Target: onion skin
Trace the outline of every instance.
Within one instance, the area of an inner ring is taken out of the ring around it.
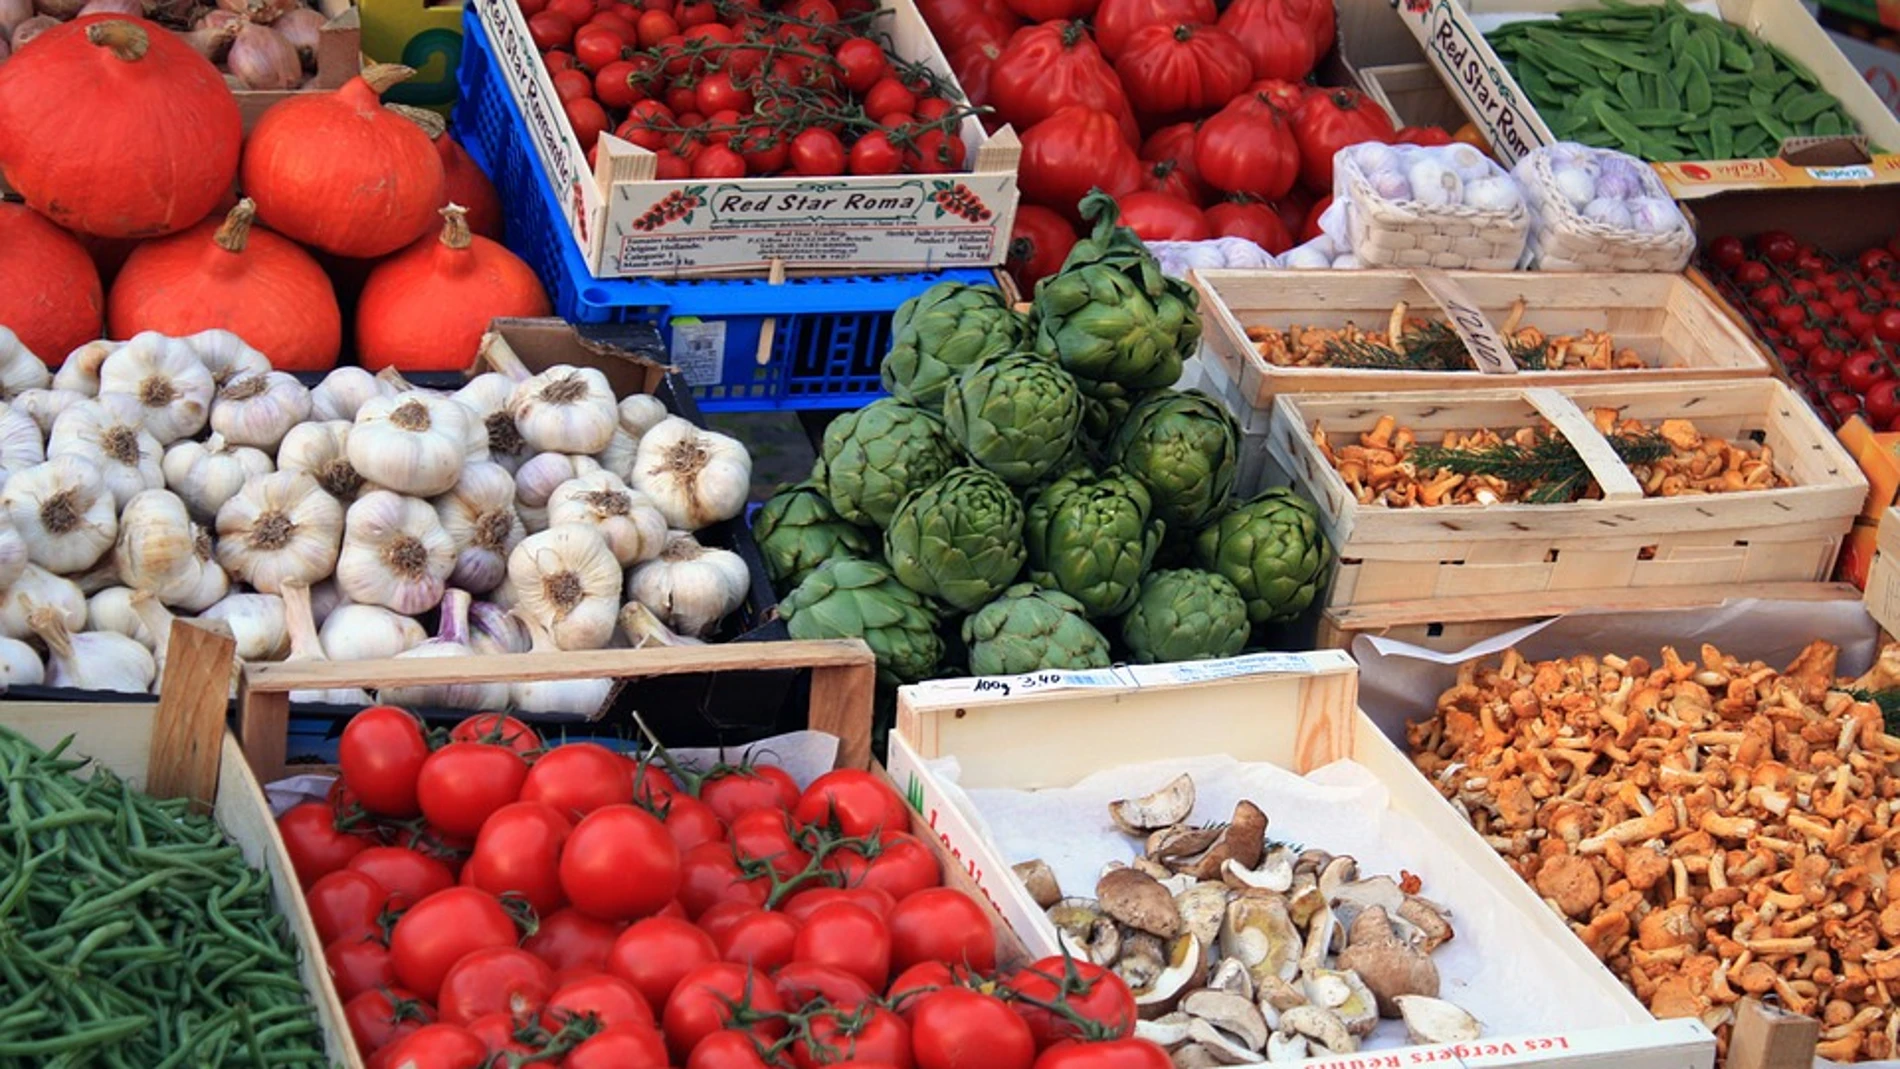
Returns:
[[[247,23],[238,32],[226,59],[228,70],[249,89],[263,91],[287,90],[296,88],[304,78],[302,63],[295,48],[281,35],[270,27]]]

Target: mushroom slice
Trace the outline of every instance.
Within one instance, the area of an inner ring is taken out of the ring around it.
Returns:
[[[1307,999],[1302,989],[1288,980],[1275,976],[1264,982],[1256,982],[1256,998],[1264,1012],[1269,1011],[1277,1013],[1296,1006],[1307,1004]]]
[[[1330,1010],[1310,1005],[1292,1007],[1281,1013],[1281,1029],[1295,1032],[1335,1053],[1350,1053],[1357,1050],[1358,1043],[1337,1014]]]
[[[1113,971],[1122,978],[1132,991],[1150,990],[1160,978],[1167,965],[1165,946],[1159,938],[1147,933],[1133,932],[1123,942],[1122,950],[1113,967]]]
[[[1290,891],[1293,881],[1293,858],[1291,853],[1282,846],[1267,853],[1257,868],[1248,868],[1241,865],[1237,859],[1229,858],[1222,865],[1221,878],[1228,885],[1238,889],[1253,888],[1282,893]]]
[[[1175,1069],[1207,1069],[1224,1065],[1213,1053],[1199,1043],[1190,1043],[1171,1052],[1170,1058]]]
[[[1352,1034],[1363,1037],[1375,1029],[1379,1018],[1375,996],[1360,977],[1350,970],[1317,969],[1308,971],[1302,976],[1302,988],[1310,1003],[1334,1011]]]
[[[1151,1020],[1136,1020],[1134,1031],[1135,1036],[1171,1050],[1188,1042],[1190,1018],[1185,1012],[1175,1011]]]
[[[1396,882],[1389,876],[1381,875],[1349,882],[1336,887],[1328,900],[1342,924],[1349,929],[1361,911],[1375,906],[1383,909],[1389,916],[1396,915],[1406,898]]]
[[[1176,824],[1154,832],[1148,836],[1145,845],[1146,856],[1160,862],[1167,863],[1198,857],[1220,840],[1225,830],[1221,825],[1198,827],[1183,824]]]
[[[1310,873],[1316,877],[1332,859],[1333,855],[1323,849],[1309,848],[1298,853],[1295,860],[1295,873],[1304,872]]]
[[[1289,913],[1295,924],[1304,927],[1318,910],[1327,905],[1327,899],[1318,889],[1316,874],[1296,869],[1288,899]]]
[[[1318,886],[1322,895],[1330,901],[1342,886],[1356,879],[1358,870],[1356,860],[1349,856],[1338,856],[1331,859],[1322,869],[1318,875]]]
[[[1096,886],[1097,896],[1103,911],[1118,922],[1165,939],[1171,939],[1182,932],[1182,917],[1172,894],[1150,875],[1133,868],[1118,868],[1104,874]]]
[[[1171,873],[1157,878],[1158,882],[1171,894],[1178,898],[1194,887],[1202,883],[1190,875],[1183,873]]]
[[[1260,1011],[1250,999],[1229,992],[1203,989],[1188,993],[1180,1007],[1192,1018],[1208,1022],[1223,1033],[1237,1039],[1249,1052],[1263,1049],[1270,1031]]]
[[[1342,933],[1331,908],[1323,905],[1313,914],[1307,926],[1300,966],[1302,973],[1311,973],[1325,968],[1331,955],[1334,941]]]
[[[1225,865],[1231,860],[1248,870],[1259,863],[1264,849],[1268,818],[1253,802],[1243,800],[1236,805],[1232,819],[1226,826],[1219,841],[1198,859],[1188,871],[1198,879],[1211,880],[1220,879]]]
[[[1209,1051],[1221,1065],[1262,1064],[1265,1060],[1262,1055],[1250,1049],[1205,1019],[1193,1018],[1190,1025],[1190,1036],[1193,1041]]]
[[[1139,1014],[1143,1017],[1161,1016],[1173,1010],[1183,995],[1200,985],[1205,972],[1205,948],[1191,935],[1183,935],[1165,946],[1162,971],[1151,984],[1139,988],[1130,983]],[[1134,939],[1144,939],[1149,937],[1138,936]]]
[[[1308,1042],[1305,1037],[1297,1033],[1282,1032],[1276,1032],[1269,1037],[1266,1049],[1267,1061],[1272,1062],[1292,1062],[1306,1060],[1309,1056]]]
[[[1216,967],[1207,986],[1213,990],[1226,992],[1237,995],[1252,1002],[1254,998],[1255,990],[1250,974],[1241,962],[1233,958],[1223,958]]]
[[[1056,905],[1062,898],[1057,878],[1048,864],[1039,858],[1014,865],[1012,870],[1040,909],[1046,910]]]
[[[1177,874],[1164,865],[1146,856],[1136,858],[1126,866],[1143,873],[1158,881],[1165,881],[1176,878]]]
[[[1447,1001],[1422,995],[1400,995],[1395,998],[1409,1038],[1413,1043],[1448,1043],[1473,1041],[1481,1036],[1481,1024],[1465,1010]]]
[[[1175,904],[1187,931],[1193,934],[1205,945],[1212,945],[1217,940],[1227,911],[1228,891],[1222,884],[1197,881],[1175,894]]]
[[[1269,977],[1290,981],[1298,975],[1303,946],[1299,932],[1288,915],[1284,900],[1276,896],[1243,894],[1229,903],[1219,940],[1222,955],[1239,959],[1248,969],[1257,988]]]
[[[1073,957],[1105,967],[1114,962],[1121,953],[1121,936],[1115,922],[1101,911],[1100,905],[1096,900],[1084,898],[1066,898],[1049,909],[1047,915],[1057,931],[1059,945]]]
[[[1355,971],[1375,996],[1380,1015],[1389,1019],[1400,1016],[1396,997],[1403,995],[1422,995],[1436,997],[1439,992],[1439,974],[1429,955],[1395,936],[1383,910],[1375,907],[1361,913],[1351,928],[1347,948],[1337,956],[1337,967]]]
[[[1128,834],[1139,835],[1180,823],[1185,820],[1192,811],[1195,799],[1194,783],[1189,775],[1183,773],[1156,792],[1138,798],[1117,800],[1109,804],[1109,814],[1114,823]]]
[[[1418,946],[1427,953],[1453,938],[1454,932],[1449,920],[1448,911],[1418,896],[1407,895],[1397,909],[1396,916],[1414,926],[1423,933],[1423,940]]]

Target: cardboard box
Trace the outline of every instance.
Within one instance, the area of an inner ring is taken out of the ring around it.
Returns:
[[[462,3],[425,0],[361,0],[362,52],[376,63],[400,63],[418,70],[416,76],[385,94],[385,101],[436,110],[447,116],[457,98],[457,78],[462,46]]]
[[[283,91],[236,90],[232,93],[238,103],[244,131],[248,134],[265,111],[278,102],[302,93],[335,90],[361,71],[362,33],[358,9],[347,0],[322,0],[314,6],[328,19],[320,34],[317,61],[317,71],[312,84],[300,89]]]

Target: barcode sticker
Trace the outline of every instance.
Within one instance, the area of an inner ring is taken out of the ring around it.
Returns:
[[[726,325],[724,321],[702,321],[691,318],[679,318],[671,322],[672,338],[670,348],[670,359],[679,369],[688,384],[696,387],[716,385],[722,381],[726,339]]]

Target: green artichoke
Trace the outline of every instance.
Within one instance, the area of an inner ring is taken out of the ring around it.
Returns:
[[[826,561],[839,558],[867,559],[874,556],[873,539],[865,530],[842,520],[815,482],[807,481],[784,487],[761,505],[753,521],[753,532],[771,582],[781,597]]]
[[[1289,488],[1273,488],[1234,509],[1201,531],[1195,541],[1195,557],[1199,566],[1230,579],[1246,600],[1249,617],[1255,624],[1293,619],[1308,608],[1325,580],[1330,562],[1330,551],[1315,507]]]
[[[904,302],[893,315],[893,345],[881,364],[880,377],[887,392],[901,400],[933,411],[940,403],[945,390],[961,371],[985,356],[1014,351],[1027,339],[1026,317],[1013,309],[997,286],[943,282]]]
[[[1117,210],[1113,199],[1096,191],[1082,201],[1082,214],[1095,222],[1094,233],[1074,246],[1059,273],[1037,283],[1030,320],[1037,353],[1055,359],[1079,379],[1112,383],[1130,391],[1172,386],[1180,376],[1185,358],[1195,352],[1201,333],[1196,292],[1185,283],[1165,277],[1155,259],[1132,231],[1117,226]]]
[[[1029,486],[1050,474],[1069,455],[1082,415],[1082,397],[1072,376],[1054,364],[1031,354],[996,354],[979,360],[951,383],[944,395],[944,418],[950,434],[981,465],[1016,487]]]
[[[1073,597],[1090,617],[1118,616],[1133,604],[1141,578],[1151,565],[1165,526],[1153,516],[1151,495],[1138,479],[1114,468],[1098,478],[1085,469],[1070,472],[1037,492],[1026,511],[1025,532],[1031,581]]]
[[[780,602],[780,611],[794,639],[860,638],[876,653],[880,681],[893,685],[916,682],[934,674],[944,654],[944,643],[936,631],[939,615],[925,599],[899,582],[882,563],[840,558],[821,565]]]
[[[1234,656],[1244,648],[1250,633],[1246,602],[1234,584],[1218,574],[1193,569],[1159,570],[1144,580],[1134,606],[1121,621],[1123,641],[1136,663],[1155,663],[1207,659]]]
[[[1226,503],[1233,487],[1239,442],[1238,428],[1232,416],[1218,403],[1199,392],[1168,392],[1148,398],[1132,410],[1107,450],[1110,461],[1137,475],[1153,494],[1156,512],[1172,529],[1195,529],[1214,517]]]
[[[891,519],[884,538],[885,556],[897,578],[916,592],[937,598],[966,613],[984,604],[1013,582],[1027,557],[1023,541],[1024,512],[1015,492],[996,475],[978,468],[958,468],[937,481],[906,496]]]
[[[1107,640],[1083,615],[1083,606],[1068,595],[1023,582],[1007,589],[1002,595],[964,620],[961,634],[969,649],[970,672],[977,676],[1017,674],[1047,669],[1078,669],[1107,667],[1112,663]]]
[[[824,434],[822,453],[812,475],[840,517],[859,526],[885,527],[906,493],[935,481],[962,462],[958,449],[938,416],[887,397],[834,420]]]

